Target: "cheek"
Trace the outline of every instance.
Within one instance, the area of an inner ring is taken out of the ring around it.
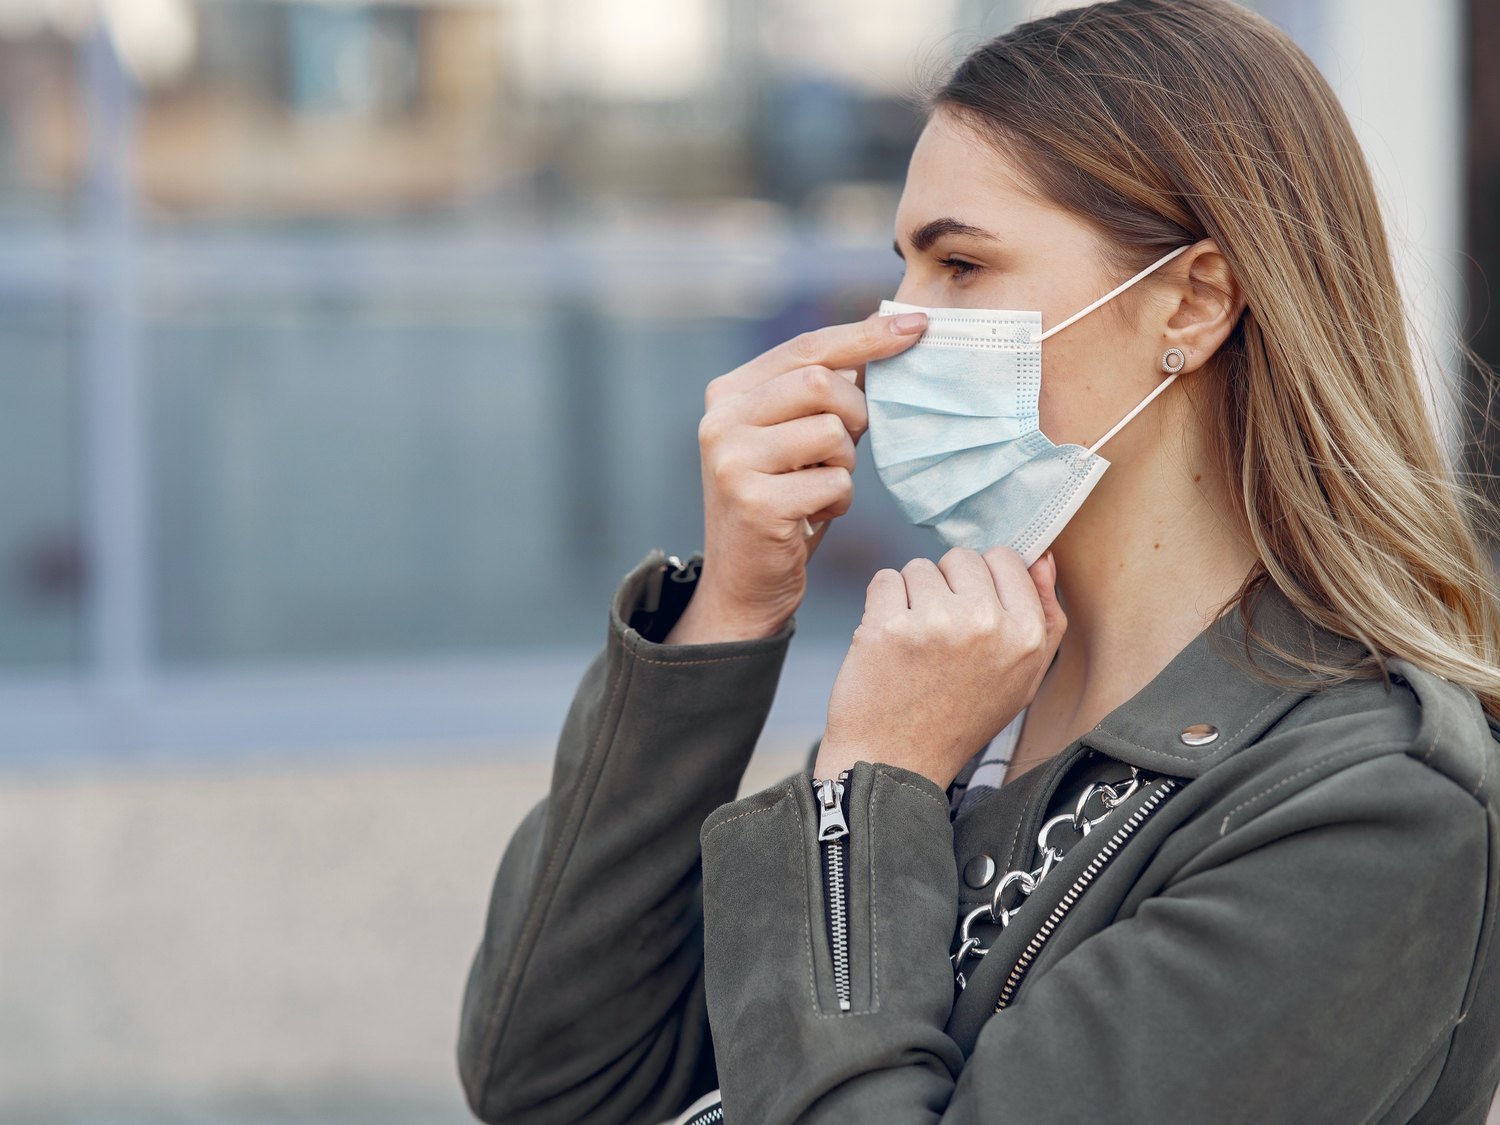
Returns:
[[[1109,358],[1088,347],[1056,344],[1043,342],[1041,387],[1039,399],[1039,422],[1042,432],[1055,443],[1089,445],[1106,431],[1113,422],[1106,419],[1111,397],[1100,382],[1109,368]]]
[[[1107,433],[1155,388],[1164,376],[1157,373],[1148,357],[1141,354],[1142,342],[1127,336],[1100,333],[1070,341],[1068,346],[1049,351],[1048,341],[1043,344],[1041,389],[1039,399],[1039,422],[1042,432],[1056,444],[1074,443],[1087,448]],[[1100,453],[1123,456],[1122,448],[1140,428],[1134,419]]]

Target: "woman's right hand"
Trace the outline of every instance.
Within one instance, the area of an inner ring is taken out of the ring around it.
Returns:
[[[694,594],[665,640],[669,643],[698,643],[766,637],[778,631],[799,606],[806,590],[806,565],[833,519],[849,511],[856,444],[868,427],[863,389],[864,363],[905,351],[927,327],[925,314],[909,313],[826,327],[797,336],[709,383],[699,433],[705,513],[704,561]],[[804,520],[821,525],[810,538],[803,535]]]

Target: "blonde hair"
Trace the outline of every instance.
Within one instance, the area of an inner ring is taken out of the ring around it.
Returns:
[[[1039,193],[1093,224],[1117,247],[1123,274],[1184,243],[1212,237],[1229,263],[1248,302],[1238,324],[1196,384],[1216,388],[1199,406],[1222,451],[1221,469],[1240,500],[1237,516],[1261,561],[1233,600],[1249,622],[1249,601],[1266,582],[1274,583],[1306,617],[1365,646],[1357,663],[1326,661],[1258,637],[1262,645],[1322,682],[1385,674],[1385,659],[1396,655],[1473,690],[1488,714],[1500,718],[1500,620],[1475,524],[1482,501],[1457,481],[1423,397],[1386,235],[1367,165],[1340,103],[1311,60],[1270,22],[1225,0],[1112,0],[1026,23],[971,52],[927,100],[928,111],[942,108],[1025,167]]]

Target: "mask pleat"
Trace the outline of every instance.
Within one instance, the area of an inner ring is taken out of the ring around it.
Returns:
[[[872,434],[872,451],[878,463],[888,466],[900,465],[912,459],[954,452],[1018,438],[1027,428],[1024,421],[1013,417],[993,416],[963,416],[947,414],[934,415],[916,408],[887,404],[881,410],[881,424]]]
[[[1016,439],[966,449],[932,459],[927,464],[915,459],[911,464],[919,468],[905,479],[889,479],[887,485],[911,520],[918,523],[927,523],[978,493],[991,490],[1021,466],[1031,463],[1055,448],[1039,431],[1033,431]]]

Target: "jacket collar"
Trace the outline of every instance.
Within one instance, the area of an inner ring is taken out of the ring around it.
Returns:
[[[1082,742],[1119,760],[1151,771],[1192,778],[1260,738],[1268,729],[1319,687],[1309,674],[1271,654],[1258,641],[1250,649],[1255,667],[1302,680],[1298,686],[1277,685],[1254,674],[1247,654],[1245,625],[1237,605],[1215,620],[1178,653],[1154,679],[1082,737]],[[1303,615],[1273,583],[1266,582],[1250,600],[1249,614],[1258,632],[1291,651],[1344,662],[1365,650],[1357,642],[1327,630]]]

